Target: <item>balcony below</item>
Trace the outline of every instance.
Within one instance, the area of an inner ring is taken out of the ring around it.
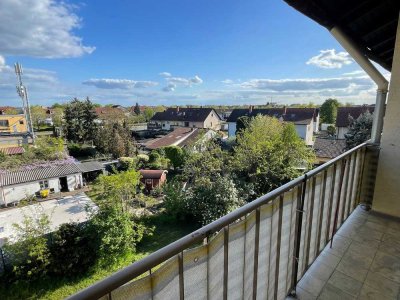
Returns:
[[[400,299],[400,220],[368,212],[359,207],[348,217],[333,239],[333,246],[327,245],[300,281],[297,287],[297,299]]]

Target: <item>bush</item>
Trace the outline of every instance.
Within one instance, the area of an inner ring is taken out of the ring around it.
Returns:
[[[68,150],[70,155],[76,157],[92,157],[96,156],[96,150],[95,148],[90,146],[73,143],[69,144],[68,145]]]
[[[172,180],[163,186],[163,191],[165,196],[164,199],[164,204],[167,214],[178,220],[183,220],[187,218],[190,214],[190,210],[188,209],[188,205],[185,192],[182,188],[182,183],[176,180]]]
[[[120,158],[119,159],[120,167],[118,168],[122,171],[126,171],[129,170],[136,169],[136,160],[134,158],[130,157],[122,157]]]
[[[97,238],[96,242],[99,256],[103,262],[116,261],[121,253],[134,252],[136,244],[142,239],[144,231],[143,225],[132,221],[129,214],[111,206],[105,206],[98,212],[97,212],[89,222],[89,228],[91,235]]]
[[[59,230],[53,234],[53,240],[50,246],[51,260],[51,269],[53,274],[64,276],[72,277],[88,270],[94,263],[97,257],[97,253],[94,244],[93,238],[91,238],[86,229],[86,224],[71,223],[67,223],[60,226]]]

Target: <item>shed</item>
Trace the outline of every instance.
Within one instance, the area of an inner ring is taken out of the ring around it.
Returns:
[[[160,187],[166,182],[166,176],[168,172],[167,170],[140,170],[141,178],[141,182],[144,184],[146,192],[150,192],[153,188]]]

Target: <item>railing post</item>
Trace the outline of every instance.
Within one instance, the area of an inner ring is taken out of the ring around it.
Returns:
[[[291,293],[292,296],[296,296],[296,289],[298,278],[299,261],[300,249],[301,240],[302,224],[304,209],[305,196],[306,192],[307,178],[307,174],[305,174],[303,179],[302,186],[301,195],[299,192],[298,194],[296,214],[296,224],[294,246],[295,253],[294,254],[294,264],[292,274],[292,279],[293,289]]]

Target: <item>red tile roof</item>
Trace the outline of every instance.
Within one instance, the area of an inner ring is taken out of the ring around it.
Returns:
[[[147,143],[146,144],[146,148],[151,149],[155,149],[168,146],[174,145],[178,145],[188,138],[191,135],[196,133],[198,129],[196,128],[180,127],[176,128],[170,133],[160,138],[152,140]]]
[[[25,149],[23,147],[18,146],[14,147],[0,148],[0,151],[4,153],[6,155],[12,155],[21,154],[25,153]]]

